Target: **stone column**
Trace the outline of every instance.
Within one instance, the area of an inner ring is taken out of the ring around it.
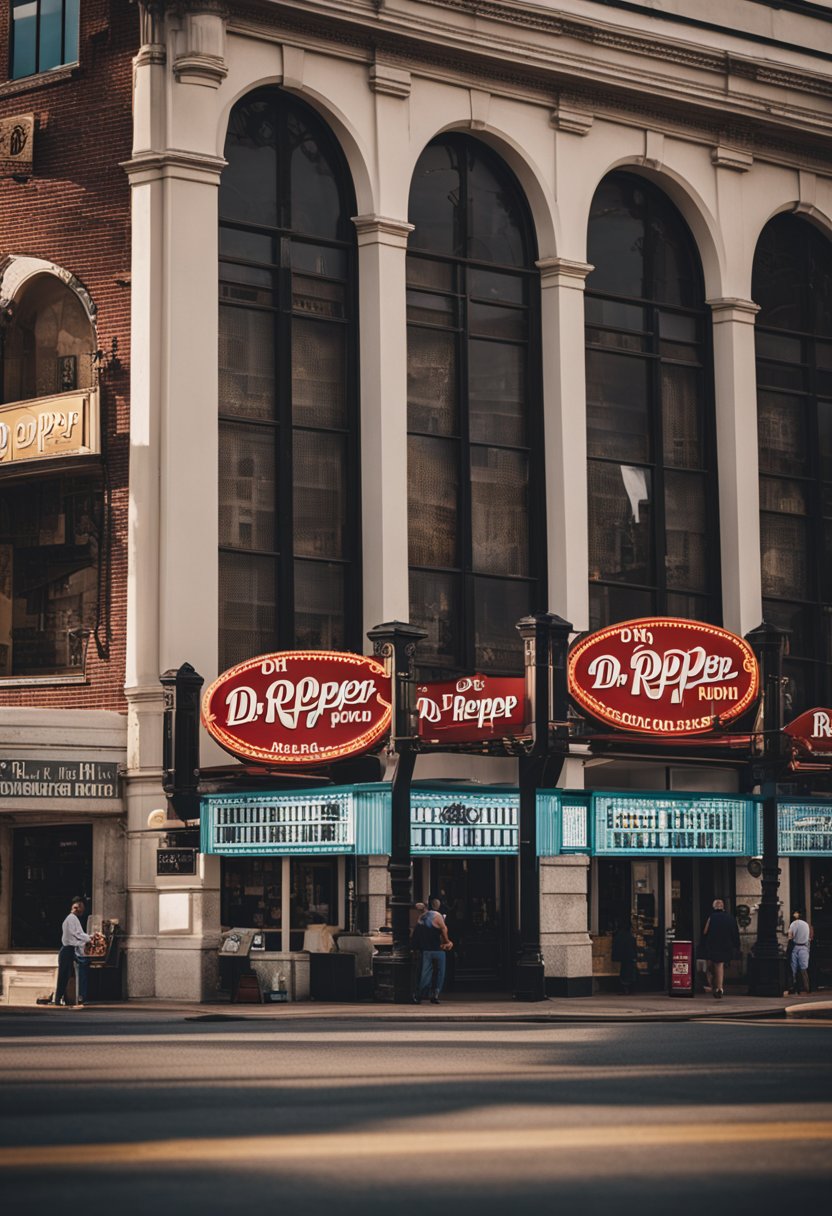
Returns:
[[[593,988],[592,971],[592,949],[588,929],[588,887],[589,857],[583,854],[540,858],[541,942],[545,968],[546,993],[551,996],[591,996]]]
[[[364,215],[353,218],[358,233],[361,394],[361,442],[364,584],[364,634],[381,621],[409,620],[407,500],[407,349],[405,270],[407,238],[413,226],[404,221],[375,215]]]
[[[155,873],[155,851],[160,838],[147,832],[148,812],[166,805],[161,786],[162,693],[159,674],[188,660],[208,681],[216,675],[218,618],[217,598],[218,466],[217,390],[218,308],[218,187],[224,160],[212,153],[215,124],[205,94],[216,89],[224,74],[224,20],[218,6],[189,3],[178,17],[166,6],[140,3],[141,50],[134,62],[134,138],[132,159],[123,166],[130,180],[132,201],[131,433],[128,550],[128,621],[126,691],[128,703],[128,994],[198,998],[211,988],[219,921],[216,905],[217,868],[210,858],[198,877],[183,881],[176,900]]]
[[[715,402],[719,491],[723,617],[725,626],[743,636],[762,619],[761,589],[756,377],[754,327],[758,306],[749,300],[724,298],[708,300],[712,312]]]
[[[593,266],[559,257],[537,262],[541,275],[541,310],[548,544],[549,564],[549,609],[572,622],[578,632],[588,627],[588,569],[585,348],[584,323],[584,283]]]

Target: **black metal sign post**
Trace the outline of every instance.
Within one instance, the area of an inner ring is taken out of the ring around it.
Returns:
[[[568,704],[566,662],[571,625],[555,614],[539,613],[522,619],[516,626],[523,639],[528,702],[531,712],[532,743],[529,751],[519,759],[520,842],[519,847],[520,923],[520,951],[515,970],[514,995],[516,1000],[539,1001],[546,999],[544,966],[540,936],[540,903],[536,813],[538,789],[557,783],[568,747],[566,720]]]
[[[185,663],[178,669],[171,669],[161,674],[160,681],[164,688],[165,700],[163,736],[163,786],[173,815],[184,822],[199,818],[200,803],[199,786],[199,725],[200,693],[204,680],[189,663]]]
[[[753,766],[761,788],[763,830],[762,893],[758,912],[757,939],[749,959],[749,990],[751,994],[761,996],[780,996],[785,988],[785,959],[781,956],[777,935],[779,875],[777,782],[785,763],[782,663],[788,632],[764,623],[747,635],[747,639],[757,655],[760,667],[763,702],[763,731],[761,760]]]
[[[391,742],[398,758],[391,791],[392,813],[392,846],[388,867],[391,883],[390,907],[392,934],[392,952],[373,956],[374,988],[377,1000],[395,1003],[409,1003],[412,995],[412,967],[410,949],[410,911],[413,900],[410,807],[410,793],[418,746],[418,717],[416,705],[416,685],[413,659],[417,643],[427,635],[423,629],[397,621],[377,626],[368,632],[376,657],[383,661],[390,675],[393,703]]]

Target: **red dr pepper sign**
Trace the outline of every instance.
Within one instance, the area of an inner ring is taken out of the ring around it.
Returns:
[[[754,702],[758,694],[759,677],[755,655],[745,640],[715,626],[683,619],[657,618],[623,622],[585,637],[571,649],[568,662],[569,692],[578,705],[593,717],[619,729],[657,735],[691,735],[705,733],[741,716]]]
[[[434,743],[472,743],[524,735],[527,719],[525,681],[522,677],[501,678],[475,675],[466,676],[454,681],[419,684],[417,688],[417,708],[419,716],[419,737],[424,741]]]
[[[372,749],[389,730],[391,719],[391,684],[382,665],[370,657],[341,652],[293,651],[254,657],[226,671],[204,692],[201,721],[221,746],[240,758],[276,766],[324,764]]]

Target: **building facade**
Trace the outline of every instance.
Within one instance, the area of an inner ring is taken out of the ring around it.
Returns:
[[[176,0],[139,0],[133,9],[132,149],[109,153],[113,195],[130,189],[130,337],[109,326],[93,349],[130,351],[129,498],[113,532],[126,555],[123,701],[99,699],[90,708],[119,713],[125,757],[127,986],[130,995],[205,999],[225,981],[218,959],[223,930],[243,924],[273,934],[276,952],[298,954],[310,923],[371,930],[388,923],[385,836],[375,832],[393,765],[330,774],[354,829],[341,850],[249,849],[206,834],[191,874],[161,873],[152,813],[162,807],[162,673],[189,663],[207,680],[254,655],[296,649],[369,652],[368,631],[383,622],[408,621],[426,632],[415,653],[420,681],[523,674],[518,618],[547,610],[569,622],[576,635],[624,620],[666,616],[704,621],[743,636],[765,620],[790,631],[788,716],[831,703],[828,546],[832,519],[832,303],[829,12],[820,4],[729,0],[715,17],[683,3],[484,3],[480,0]],[[661,982],[666,937],[696,935],[714,896],[742,909],[744,951],[756,936],[752,769],[729,754],[599,745],[576,722],[572,747],[550,808],[557,826],[539,861],[541,936],[549,991],[585,994],[609,978],[613,929],[628,920],[636,926],[645,981]],[[509,985],[518,900],[516,856],[508,845],[518,764],[507,757],[430,754],[417,760],[423,818],[414,823],[416,895],[439,894],[457,921],[459,983]],[[241,770],[203,733],[204,834],[213,832],[225,798],[252,794],[290,824],[337,814],[313,776],[294,802],[283,780]],[[832,918],[825,846],[816,844],[782,868],[780,898]],[[722,837],[694,847],[644,843],[656,799]],[[455,782],[451,803],[485,817],[489,838],[433,836]],[[782,791],[824,812],[828,764]],[[74,233],[37,255],[91,279]],[[7,689],[2,704],[55,705],[42,691]],[[595,823],[592,835],[563,836],[569,808]],[[114,43],[91,27],[87,45],[98,63]],[[21,33],[17,61],[44,84]],[[604,815],[629,817],[604,837]],[[363,787],[381,775],[378,806]],[[64,689],[58,707],[83,705]]]
[[[126,923],[123,774],[127,740],[125,688],[130,342],[130,200],[128,183],[117,163],[130,155],[132,58],[137,51],[137,14],[105,1],[0,5],[0,569],[0,979],[5,999],[30,999],[52,980],[55,947],[72,895],[83,894],[93,917]]]

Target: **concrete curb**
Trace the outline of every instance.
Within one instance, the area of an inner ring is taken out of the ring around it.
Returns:
[[[796,1018],[812,1018],[832,1020],[832,1001],[825,1000],[796,1005],[790,1005],[785,1008],[784,1012],[787,1017]]]

